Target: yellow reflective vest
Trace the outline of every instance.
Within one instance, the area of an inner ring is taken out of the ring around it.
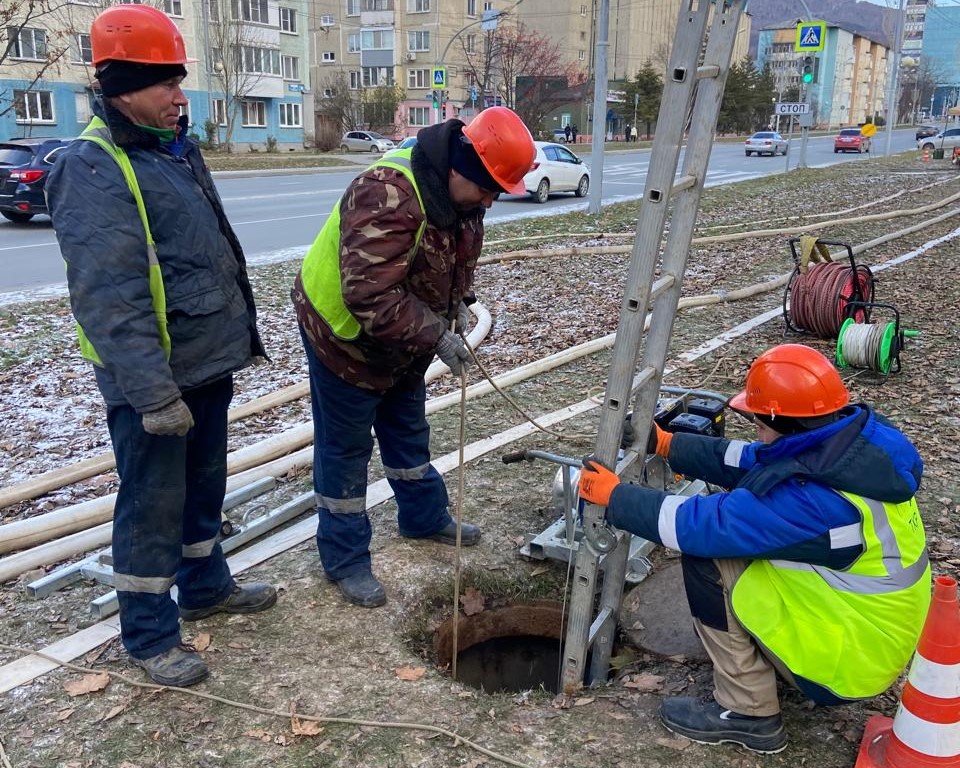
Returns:
[[[922,629],[931,598],[931,576],[921,518],[914,498],[904,503],[885,503],[848,493],[840,493],[861,512],[862,523],[830,531],[831,537],[860,537],[865,552],[848,568],[841,571],[804,563],[781,560],[758,560],[751,563],[733,587],[730,604],[737,619],[767,651],[779,659],[792,673],[826,688],[840,698],[858,699],[876,696],[888,688],[908,665]]]
[[[339,199],[331,214],[305,256],[301,269],[301,280],[306,296],[314,308],[338,338],[349,341],[357,338],[360,332],[360,326],[343,301],[339,256],[340,250],[340,203]],[[424,210],[422,197],[411,168],[412,148],[390,152],[368,168],[388,167],[399,171],[408,179],[416,194],[422,210]],[[416,251],[426,226],[425,216],[418,229],[412,251]]]
[[[108,127],[101,118],[94,116],[78,138],[98,144],[117,163],[134,198],[146,236],[149,283],[153,309],[156,315],[160,344],[168,361],[170,358],[172,346],[167,325],[166,300],[162,275],[142,196],[135,173],[125,151],[114,143]],[[78,338],[82,356],[96,365],[103,366],[102,360],[78,322],[77,327]]]

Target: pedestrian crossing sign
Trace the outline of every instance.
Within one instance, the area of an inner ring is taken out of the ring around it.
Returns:
[[[815,52],[822,51],[824,48],[827,22],[819,21],[814,22],[798,22],[796,29],[795,52]]]
[[[432,70],[432,89],[445,89],[447,86],[447,76],[445,67],[434,67]]]

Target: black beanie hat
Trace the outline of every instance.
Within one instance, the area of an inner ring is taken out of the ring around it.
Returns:
[[[801,417],[771,416],[764,414],[754,413],[753,417],[781,435],[791,435],[813,430],[834,422],[841,416],[838,411],[816,417]]]
[[[96,74],[102,94],[108,98],[143,89],[174,77],[186,77],[187,69],[181,64],[146,64],[117,60],[110,60],[100,65],[97,69]]]
[[[489,173],[469,140],[458,132],[454,132],[451,136],[449,143],[449,165],[461,175],[486,190],[498,192],[505,191]]]

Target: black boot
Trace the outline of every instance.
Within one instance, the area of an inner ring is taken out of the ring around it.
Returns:
[[[202,608],[191,609],[180,607],[179,611],[181,618],[185,621],[195,621],[219,613],[227,613],[234,614],[259,612],[270,608],[276,603],[277,595],[275,588],[268,584],[261,582],[253,582],[245,584],[235,584],[230,594],[223,600],[215,605]]]
[[[661,721],[666,728],[676,734],[702,744],[719,744],[729,742],[739,744],[752,751],[765,754],[781,752],[786,746],[786,735],[780,714],[762,717],[743,715],[725,709],[715,701],[704,702],[692,697],[675,697],[663,700],[659,712]]]
[[[435,533],[421,538],[435,541],[452,546],[456,544],[456,521],[452,520],[448,524]],[[461,522],[461,546],[471,546],[475,545],[479,542],[481,535],[479,527],[469,523]]]
[[[383,587],[370,571],[362,571],[335,582],[346,600],[355,605],[371,608],[383,605],[386,601],[386,596]]]

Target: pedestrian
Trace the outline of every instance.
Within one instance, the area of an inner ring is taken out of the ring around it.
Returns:
[[[525,194],[523,179],[536,157],[531,134],[516,114],[503,106],[483,110],[468,126],[455,118],[420,130],[415,147],[390,153],[359,175],[350,185],[306,255],[292,294],[309,366],[315,439],[314,484],[319,518],[317,545],[326,577],[337,584],[347,602],[370,608],[386,602],[384,589],[372,572],[370,552],[371,528],[366,509],[367,475],[375,431],[385,475],[396,495],[399,535],[454,545],[457,527],[448,510],[448,496],[442,477],[430,463],[429,430],[425,415],[425,372],[435,353],[460,377],[471,356],[450,323],[463,332],[468,322],[474,272],[482,246],[484,214],[501,193]],[[460,541],[467,547],[480,541],[480,529],[463,522]]]
[[[564,131],[566,143],[570,143],[571,137],[571,126],[569,123],[564,127]]]
[[[91,362],[104,401],[120,484],[114,511],[112,551],[114,578],[119,602],[121,638],[131,660],[160,685],[191,686],[207,676],[209,668],[192,647],[181,643],[179,620],[193,621],[219,612],[253,613],[274,605],[277,591],[265,583],[235,584],[218,541],[226,479],[227,413],[233,390],[232,374],[265,354],[256,326],[256,313],[244,257],[195,141],[186,136],[186,117],[177,118],[187,101],[180,87],[189,61],[179,29],[165,13],[147,5],[116,5],[105,10],[93,21],[90,37],[100,96],[86,130],[59,157],[46,184],[51,217],[66,266],[68,287],[83,356]],[[177,603],[169,594],[177,585]]]
[[[631,138],[631,126],[628,122],[625,127],[625,134],[624,134],[626,143],[629,143]]]
[[[636,143],[638,140],[638,131],[636,125],[633,125],[631,129],[631,140]]]
[[[894,683],[912,657],[930,600],[931,578],[922,523],[914,496],[920,483],[923,462],[909,439],[867,405],[850,405],[848,392],[831,362],[809,346],[785,343],[760,355],[749,370],[743,391],[731,400],[730,407],[753,415],[757,431],[756,443],[653,429],[646,450],[666,458],[672,471],[732,490],[687,498],[620,482],[615,474],[592,461],[580,478],[580,497],[604,506],[610,524],[680,551],[686,593],[697,632],[714,666],[714,699],[706,703],[690,697],[665,698],[660,709],[661,722],[671,731],[702,743],[734,742],[759,753],[778,752],[787,745],[777,695],[776,672],[818,705],[831,705],[878,696]]]
[[[573,143],[577,143],[578,130],[576,124],[571,127],[571,139]]]

